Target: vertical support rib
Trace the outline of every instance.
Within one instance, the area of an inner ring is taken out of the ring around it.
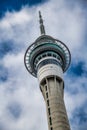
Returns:
[[[57,79],[55,75],[54,77],[52,77],[44,79],[44,80],[41,84],[41,88],[46,104],[47,113],[48,123],[49,130],[70,130],[69,122],[68,119],[65,106],[63,98],[63,81],[58,79],[58,77]]]

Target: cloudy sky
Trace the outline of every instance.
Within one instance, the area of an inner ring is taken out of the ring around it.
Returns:
[[[28,46],[40,35],[39,28],[39,23],[38,12],[40,9],[42,13],[47,34],[52,36],[62,41],[67,45],[71,52],[72,60],[70,67],[64,75],[65,86],[64,97],[65,102],[71,128],[71,130],[87,130],[87,85],[86,87],[87,81],[87,23],[87,0],[0,0],[0,130],[46,130],[48,129],[47,122],[45,106],[44,100],[38,86],[38,80],[29,74],[26,69],[24,65],[24,54]]]

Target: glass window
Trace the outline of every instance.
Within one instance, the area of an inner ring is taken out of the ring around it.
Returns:
[[[51,53],[48,53],[48,56],[51,56]]]
[[[46,93],[46,97],[48,98],[48,93]]]
[[[49,100],[47,100],[47,104],[49,107]]]
[[[50,108],[48,108],[48,113],[50,116]]]
[[[53,130],[52,126],[51,129],[52,130]]]
[[[50,116],[49,121],[50,119],[50,125],[52,125],[52,121]]]
[[[37,59],[40,60],[42,58],[40,57]]]
[[[53,53],[53,57],[56,57],[55,53],[54,55]]]
[[[57,60],[53,59],[46,59],[42,61],[41,61],[38,66],[39,69],[43,66],[47,64],[53,64],[60,65]]]
[[[47,92],[47,85],[45,87]]]
[[[45,54],[43,55],[42,56],[42,57],[46,57],[46,54]]]

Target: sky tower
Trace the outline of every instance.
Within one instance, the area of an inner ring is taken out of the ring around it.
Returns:
[[[67,46],[62,42],[48,35],[46,35],[45,30],[45,28],[43,24],[43,21],[40,10],[39,12],[39,19],[41,36],[38,37],[33,44],[30,45],[26,51],[24,59],[24,61],[26,68],[29,72],[29,73],[38,78],[39,82],[40,89],[44,98],[46,105],[47,114],[48,124],[49,130],[70,130],[70,126],[69,123],[65,106],[63,96],[64,98],[64,87],[63,74],[68,68],[70,64],[71,58],[70,52]]]

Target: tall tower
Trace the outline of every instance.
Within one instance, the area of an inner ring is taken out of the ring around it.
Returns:
[[[25,54],[24,61],[26,68],[29,72],[29,73],[38,78],[39,82],[40,89],[43,95],[46,105],[47,114],[48,124],[49,130],[70,130],[70,126],[69,123],[65,106],[63,96],[64,98],[64,87],[63,74],[68,68],[70,64],[71,58],[70,52],[67,46],[62,42],[52,37],[45,34],[45,28],[43,24],[43,21],[40,10],[39,13],[39,19],[41,36],[40,36],[36,39],[34,43],[29,46]]]

